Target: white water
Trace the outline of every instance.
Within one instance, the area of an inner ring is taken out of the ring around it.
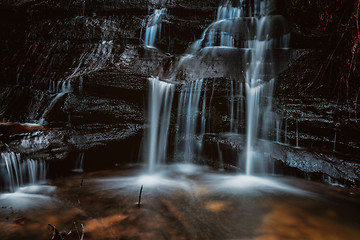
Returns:
[[[165,8],[161,8],[163,9],[155,9],[153,13],[149,18],[146,26],[144,44],[148,47],[155,47],[155,41],[157,36],[161,37],[161,25],[162,19],[167,12],[167,9]]]
[[[199,105],[201,94],[203,79],[198,79],[187,83],[183,85],[179,98],[178,114],[177,123],[177,134],[176,139],[177,151],[181,156],[181,161],[187,162],[191,162],[196,152],[196,145],[198,137],[197,132],[197,125],[199,118]]]
[[[83,152],[79,153],[79,154],[75,163],[75,168],[74,166],[73,172],[81,172],[85,171],[83,169],[84,157],[85,153]]]
[[[266,15],[271,11],[271,1],[263,0],[259,0],[251,1],[250,5],[246,6],[249,2],[240,0],[235,7],[230,0],[218,8],[217,17],[216,21],[209,26],[204,32],[200,40],[196,41],[189,49],[188,52],[193,54],[205,48],[211,51],[216,49],[221,50],[235,50],[242,54],[242,66],[233,66],[233,68],[239,67],[243,67],[244,80],[245,84],[246,114],[246,142],[245,171],[247,175],[252,174],[262,167],[256,166],[262,162],[255,158],[256,152],[262,149],[256,149],[257,138],[262,137],[267,138],[269,134],[271,124],[275,115],[271,112],[272,106],[272,96],[277,64],[274,60],[274,50],[286,51],[289,47],[289,39],[290,37],[285,20],[280,16],[270,16]],[[229,124],[230,132],[238,133],[239,128],[238,126],[243,118],[243,101],[244,95],[242,82],[240,78],[238,81],[230,80],[229,99]]]
[[[0,180],[0,186],[2,186],[3,190],[13,192],[20,187],[26,184],[34,184],[40,182],[44,182],[46,179],[46,163],[43,161],[37,161],[30,159],[21,159],[20,154],[12,152],[3,152],[0,156],[0,173],[1,171]]]
[[[203,55],[198,55],[204,48],[207,53],[213,50],[213,56],[222,51],[228,53],[233,50],[238,53],[242,59],[242,66],[228,66],[232,68],[242,68],[243,79],[237,79],[231,78],[228,92],[229,106],[229,112],[228,116],[230,132],[239,133],[239,124],[246,121],[246,153],[241,160],[246,162],[244,171],[248,175],[258,172],[260,161],[256,158],[257,152],[262,150],[256,148],[258,137],[268,138],[271,123],[274,123],[275,114],[271,112],[272,106],[272,96],[277,68],[277,63],[273,54],[274,50],[287,50],[289,45],[289,35],[286,23],[281,16],[268,16],[267,14],[270,10],[271,1],[261,0],[253,1],[251,6],[246,6],[247,1],[240,0],[236,6],[229,1],[219,7],[217,13],[216,21],[205,30],[200,40],[196,41],[188,48],[187,53],[182,57],[170,78],[171,82],[176,80],[177,73],[182,71],[182,66],[191,70],[185,77],[181,92],[179,97],[175,146],[176,153],[175,158],[183,162],[191,162],[200,151],[201,145],[200,141],[206,130],[211,131],[206,125],[211,126],[210,113],[206,119],[206,113],[211,111],[214,92],[215,80],[213,86],[208,107],[206,97],[206,86],[202,79],[202,66],[195,61],[198,57],[200,62]],[[162,16],[166,13],[166,9],[154,10],[147,24],[145,39],[145,46],[153,47],[156,36],[162,20]],[[276,140],[280,141],[280,127],[279,122]],[[184,65],[190,63],[195,64],[188,67]],[[202,95],[202,88],[205,90]]]
[[[59,100],[60,99],[67,93],[69,92],[67,91],[63,92],[61,92],[55,95],[46,108],[38,121],[38,124],[42,125],[43,123],[44,125],[45,119],[49,113],[55,105]]]
[[[275,22],[273,17],[267,16],[267,1],[254,1],[254,15],[249,17],[253,23],[255,28],[253,39],[247,42],[247,46],[249,53],[246,57],[245,61],[249,63],[246,72],[246,76],[245,80],[246,84],[247,116],[247,122],[246,126],[247,130],[246,161],[246,175],[253,174],[256,167],[254,153],[261,150],[256,148],[256,140],[259,135],[266,136],[270,121],[268,118],[274,114],[271,114],[272,96],[275,74],[273,68],[275,63],[271,62],[272,50],[277,48],[284,49],[288,48],[288,34],[285,33],[285,29],[282,29],[283,34],[279,36],[273,36],[272,29],[272,24],[280,23],[277,27],[282,28],[286,25],[281,20]],[[265,131],[265,133],[260,134],[260,131]]]
[[[149,78],[148,114],[147,112],[147,116],[148,126],[147,131],[145,137],[144,152],[146,161],[148,164],[148,168],[149,172],[154,172],[156,166],[166,162],[165,161],[167,152],[168,135],[170,120],[172,103],[175,87],[173,84],[167,83],[159,80],[159,78]]]

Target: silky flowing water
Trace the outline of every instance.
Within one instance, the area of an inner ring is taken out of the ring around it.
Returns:
[[[309,239],[313,240],[330,239],[357,239],[360,233],[360,192],[356,190],[304,181],[292,178],[262,177],[218,173],[199,166],[187,165],[174,165],[165,167],[156,174],[143,174],[143,170],[136,168],[124,170],[102,171],[76,175],[65,179],[58,179],[46,185],[24,187],[13,193],[0,195],[0,239],[51,239],[53,233],[48,224],[52,224],[60,231],[72,231],[74,239],[79,239],[77,233],[82,234],[82,223],[85,231],[84,239],[258,239]],[[144,185],[140,208],[136,205],[141,185]]]
[[[213,239],[242,239],[267,240],[276,239],[327,240],[358,239],[360,232],[360,191],[285,177],[267,176],[269,168],[263,171],[264,163],[256,153],[263,151],[256,144],[259,138],[267,139],[268,131],[272,122],[276,130],[275,141],[280,142],[281,121],[271,112],[272,96],[278,63],[274,60],[274,52],[288,51],[289,35],[285,20],[280,16],[269,16],[271,1],[260,0],[250,1],[240,0],[236,7],[229,0],[218,8],[215,21],[204,32],[201,39],[192,44],[175,69],[185,68],[187,63],[200,62],[202,54],[219,53],[226,55],[234,52],[241,55],[241,71],[243,79],[230,78],[229,98],[229,131],[233,134],[239,134],[239,121],[246,121],[246,154],[242,156],[244,164],[243,175],[213,171],[205,167],[188,164],[201,153],[201,138],[210,128],[206,114],[213,101],[214,90],[210,91],[210,100],[206,102],[206,75],[195,65],[185,81],[179,94],[176,124],[175,160],[186,164],[165,165],[168,155],[169,129],[177,72],[172,74],[169,82],[161,81],[158,76],[149,78],[149,87],[147,113],[147,128],[144,139],[142,152],[146,168],[131,167],[124,169],[83,173],[84,153],[80,153],[74,166],[75,175],[53,180],[43,185],[36,185],[39,179],[44,181],[46,170],[42,162],[24,161],[14,155],[11,167],[3,168],[9,182],[8,193],[0,193],[0,239],[27,239],[31,240],[52,239],[54,232],[48,223],[65,234],[63,239]],[[43,123],[48,113],[62,96],[72,91],[70,80],[102,68],[111,58],[113,43],[106,35],[107,24],[103,24],[104,39],[93,51],[82,54],[78,65],[70,76],[57,84],[50,82],[49,91],[55,94],[53,99],[40,118]],[[167,12],[167,8],[154,10],[152,15],[147,19],[143,40],[146,48],[156,48],[156,42],[161,35],[161,23]],[[218,143],[217,146],[221,169],[224,157]],[[299,127],[296,121],[296,146],[299,147]],[[137,204],[141,185],[143,189],[140,205]],[[29,181],[22,181],[23,172],[29,176]],[[91,68],[83,67],[83,62],[90,62]],[[85,16],[85,0],[84,2],[81,16]],[[10,166],[10,161],[4,161],[4,166]],[[336,134],[333,139],[335,152]],[[37,169],[44,169],[38,174]]]

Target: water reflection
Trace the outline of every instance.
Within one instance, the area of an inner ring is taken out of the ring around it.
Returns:
[[[94,172],[60,179],[53,182],[52,187],[42,186],[23,188],[12,194],[1,194],[0,205],[6,207],[1,210],[0,232],[6,231],[5,239],[51,239],[52,229],[46,229],[48,222],[56,226],[60,231],[74,229],[74,221],[77,225],[84,224],[85,230],[85,239],[257,239],[355,239],[360,233],[360,218],[357,214],[360,210],[360,191],[303,181],[298,179],[271,177],[259,177],[221,173],[212,171],[205,167],[189,165],[172,165],[162,167],[157,173],[151,174],[146,173],[143,168],[126,170]],[[144,185],[141,207],[136,206],[141,185]],[[28,206],[20,209],[21,205]]]

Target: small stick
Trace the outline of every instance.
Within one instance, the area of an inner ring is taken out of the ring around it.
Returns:
[[[83,224],[81,224],[82,229],[82,233],[81,238],[78,230],[78,229],[76,225],[76,222],[74,222],[75,227],[79,240],[83,240],[84,239],[85,229]]]
[[[81,188],[83,186],[83,182],[85,178],[87,173],[84,173],[84,174],[81,181],[80,186]]]
[[[60,234],[56,228],[54,228],[56,227],[50,224],[48,224],[53,230],[53,235],[51,239],[53,239],[51,240],[55,239],[55,236],[60,236]]]
[[[139,196],[139,199],[137,205],[139,208],[141,204],[141,198],[143,189],[143,185],[141,185]]]
[[[81,223],[82,231],[82,235],[80,240],[83,240],[84,239],[85,229],[84,225],[82,224]]]

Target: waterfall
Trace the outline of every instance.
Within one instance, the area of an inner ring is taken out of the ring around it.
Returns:
[[[234,117],[235,119],[234,114],[234,93],[233,80],[231,80],[230,85],[230,97],[229,95],[230,103],[230,132],[235,132],[234,129]]]
[[[171,114],[171,110],[174,93],[175,88],[173,84],[167,83],[159,80],[159,78],[149,78],[149,85],[148,108],[147,118],[148,124],[147,130],[145,136],[145,140],[144,149],[145,159],[148,164],[148,168],[150,172],[154,171],[157,165],[165,163],[167,151],[167,147],[169,127]]]
[[[146,26],[144,43],[146,47],[155,47],[155,45],[156,35],[161,36],[161,24],[163,16],[166,15],[167,11],[166,7],[161,9],[155,9],[154,12],[149,18]]]
[[[179,101],[177,123],[177,134],[176,138],[177,142],[177,152],[181,154],[182,161],[187,162],[191,162],[193,155],[195,151],[197,140],[197,126],[199,118],[199,105],[201,94],[203,79],[198,79],[193,81],[188,82],[182,86],[181,92],[179,97]],[[205,107],[203,105],[203,110]]]
[[[217,12],[217,21],[219,21],[225,19],[230,19],[239,18],[243,16],[244,15],[244,11],[242,7],[244,0],[240,0],[240,7],[233,7],[229,1],[228,1],[223,5],[219,6]]]
[[[261,146],[257,146],[258,137],[268,138],[270,127],[274,120],[275,114],[271,112],[272,106],[272,97],[276,73],[280,70],[279,64],[282,60],[275,54],[281,54],[288,50],[290,35],[286,22],[282,16],[276,15],[267,15],[271,10],[272,1],[262,0],[251,1],[239,0],[235,7],[232,1],[227,1],[222,5],[218,7],[216,20],[204,31],[200,40],[194,42],[189,48],[186,55],[180,62],[196,55],[204,49],[217,53],[221,51],[227,52],[232,51],[239,53],[242,63],[242,71],[243,79],[230,79],[229,100],[230,132],[237,133],[239,129],[239,124],[243,118],[246,122],[246,135],[245,174],[257,173],[262,167],[261,157],[256,157],[256,153],[260,151]],[[194,100],[198,101],[199,95],[194,92],[196,81],[190,79],[191,83],[187,83],[183,88],[179,101],[179,112],[186,112],[186,114],[178,114],[179,146],[180,150],[184,151],[184,158],[189,160],[194,152],[193,140],[196,136],[196,130],[198,106],[198,102],[189,103]],[[280,141],[279,131],[275,140]],[[280,122],[277,127],[280,128]],[[211,106],[212,96],[210,100]],[[244,111],[246,115],[244,119]]]
[[[288,35],[285,31],[285,24],[281,17],[275,16],[267,16],[266,10],[267,1],[254,1],[254,17],[250,17],[255,27],[254,34],[251,41],[248,41],[247,46],[249,53],[246,57],[245,61],[249,63],[247,68],[245,81],[246,85],[247,115],[247,135],[246,158],[246,174],[250,174],[254,173],[256,166],[254,153],[257,152],[256,145],[256,138],[260,135],[260,131],[266,131],[269,127],[269,120],[267,117],[272,115],[271,113],[273,87],[275,76],[275,63],[272,59],[274,49],[288,49]],[[275,24],[281,30],[280,34],[274,35]],[[265,136],[268,134],[264,133],[261,135]]]
[[[206,113],[210,110],[213,99],[215,82],[214,78],[209,104],[207,107],[206,94],[206,83],[204,86],[205,90],[203,94],[203,83],[202,66],[197,64],[196,59],[201,63],[204,57],[219,55],[223,57],[232,52],[239,56],[241,66],[223,66],[227,68],[235,68],[235,76],[226,77],[229,82],[228,98],[229,106],[229,130],[233,133],[239,132],[241,122],[246,122],[246,147],[245,154],[241,160],[245,162],[245,173],[249,175],[259,172],[263,165],[262,158],[256,155],[262,150],[257,141],[259,137],[268,138],[271,123],[274,123],[275,114],[271,112],[272,106],[272,96],[274,87],[275,77],[280,68],[277,64],[282,58],[274,55],[287,50],[289,45],[289,30],[283,17],[277,15],[269,16],[271,1],[259,0],[250,1],[240,0],[235,7],[230,0],[218,7],[216,19],[203,33],[201,39],[194,42],[187,50],[185,55],[181,57],[175,69],[175,73],[170,76],[170,81],[177,81],[178,72],[184,81],[179,97],[175,141],[175,158],[183,162],[188,162],[192,161],[201,148],[200,140],[211,123],[210,114],[206,120]],[[168,124],[158,124],[162,122],[169,122],[170,110],[167,115],[163,115],[168,107],[162,99],[169,98],[171,86],[152,77],[149,98],[149,129],[146,147],[150,170],[154,169],[155,162],[161,162],[165,161]],[[145,36],[145,46],[154,47],[155,39],[160,32],[162,19],[166,13],[166,9],[155,9],[154,12],[147,22]],[[280,142],[280,121],[277,126],[278,130],[276,140]],[[183,76],[183,68],[190,71]],[[156,98],[154,95],[154,91],[159,91]],[[162,150],[159,146],[166,146]]]
[[[280,119],[276,119],[276,133],[275,137],[276,135],[275,141],[279,143],[281,142],[281,135],[280,133],[282,125],[281,127],[281,121]]]
[[[2,152],[0,160],[0,186],[2,190],[13,192],[18,188],[26,184],[35,184],[39,182],[44,182],[46,179],[46,165],[45,161],[38,161],[30,159],[22,159],[20,154],[12,152]]]
[[[73,172],[80,172],[80,173],[84,171],[83,168],[84,157],[85,153],[83,152],[79,153],[79,154],[75,163],[75,168],[74,166]]]

